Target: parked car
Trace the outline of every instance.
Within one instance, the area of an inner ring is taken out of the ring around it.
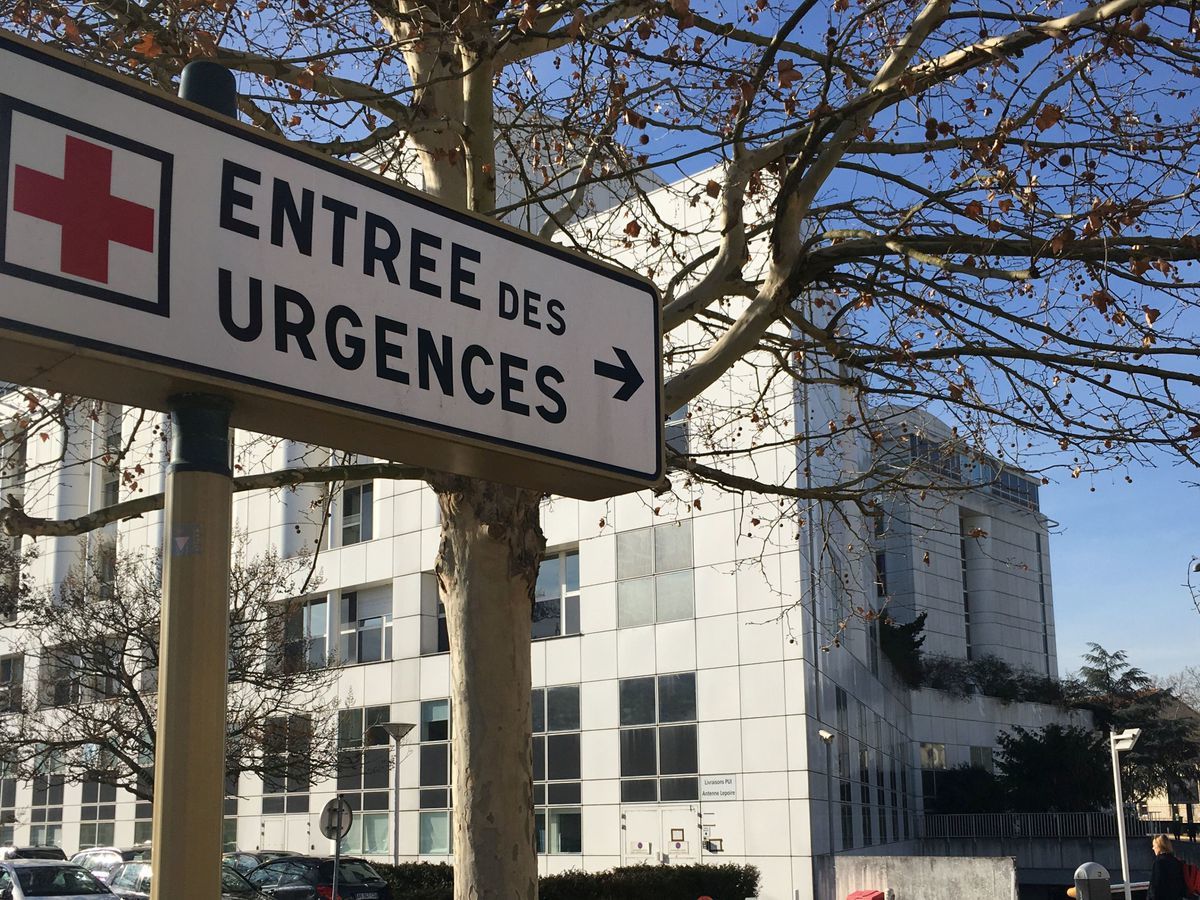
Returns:
[[[247,877],[260,890],[272,900],[331,900],[334,859],[303,856],[292,856],[268,862],[253,870]],[[392,900],[392,894],[387,884],[364,859],[342,856],[339,867],[338,900]]]
[[[0,859],[44,859],[66,861],[67,857],[65,853],[61,848],[53,846],[37,846],[25,847],[5,846],[0,848]]]
[[[102,895],[113,896],[108,887],[79,866],[60,860],[30,859],[15,859],[0,862],[0,900],[30,900],[34,898],[53,897],[59,900],[76,900]]]
[[[261,850],[257,851],[234,851],[223,854],[222,861],[244,875],[266,862],[285,857],[300,856],[297,852],[282,850]]]
[[[135,847],[124,848],[110,847],[99,847],[82,850],[70,858],[71,862],[87,870],[99,880],[107,883],[113,871],[124,862],[150,860],[151,850],[149,844]]]
[[[151,866],[149,862],[136,861],[121,864],[113,873],[109,885],[113,893],[124,900],[150,900]],[[221,865],[221,900],[265,900],[264,896],[243,876],[227,865]]]

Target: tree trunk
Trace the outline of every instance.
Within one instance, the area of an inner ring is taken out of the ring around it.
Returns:
[[[455,900],[537,900],[532,803],[530,694],[531,690],[530,615],[534,584],[545,541],[539,525],[540,493],[457,476],[434,478],[442,513],[441,540],[436,570],[448,627],[451,661]]]

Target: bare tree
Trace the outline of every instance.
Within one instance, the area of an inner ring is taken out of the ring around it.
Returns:
[[[203,56],[243,74],[242,112],[254,124],[325,154],[350,157],[416,184],[447,203],[504,219],[649,274],[662,289],[667,411],[688,406],[699,452],[669,457],[676,491],[701,482],[772,498],[773,517],[827,524],[874,511],[889,489],[939,487],[888,465],[828,464],[904,431],[904,413],[882,422],[878,408],[927,407],[955,426],[953,444],[969,452],[988,451],[1017,466],[1080,476],[1170,452],[1194,463],[1200,409],[1188,400],[1197,384],[1196,293],[1188,268],[1197,257],[1194,151],[1200,128],[1184,102],[1197,87],[1197,22],[1190,4],[1175,0],[1000,4],[984,0],[727,5],[699,0],[517,0],[217,0],[213,3],[0,0],[0,21],[27,35],[171,91],[183,63]],[[528,611],[542,541],[536,492],[394,466],[378,472],[427,479],[441,497],[443,539],[437,569],[451,634],[456,741],[456,848],[458,897],[530,897],[536,894],[527,732],[529,692]],[[37,522],[15,506],[4,512],[5,528],[28,534],[64,534],[147,509],[149,497],[70,523]],[[791,393],[809,390],[841,393],[827,421],[789,422]],[[762,478],[742,464],[751,448],[795,447],[795,468]],[[750,391],[708,391],[737,371]]]
[[[6,634],[25,665],[38,667],[35,691],[16,680],[3,699],[7,715],[0,724],[6,733],[2,761],[19,777],[30,779],[51,772],[68,781],[91,781],[123,788],[147,803],[153,800],[162,555],[145,549],[120,552],[109,542],[99,542],[63,583],[48,589],[32,588],[27,578],[3,578],[11,587],[6,594]],[[226,778],[252,774],[272,785],[289,777],[319,780],[336,772],[334,672],[320,647],[321,658],[313,658],[313,648],[291,627],[294,603],[310,567],[307,555],[283,559],[274,550],[252,557],[240,541],[231,564],[229,682],[226,747]],[[0,560],[10,571],[31,561],[3,551]]]

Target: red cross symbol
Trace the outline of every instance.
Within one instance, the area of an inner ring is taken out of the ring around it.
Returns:
[[[154,249],[154,209],[111,195],[112,153],[109,149],[69,135],[66,139],[64,175],[62,179],[18,165],[14,167],[14,210],[61,226],[61,271],[107,284],[109,269],[109,242],[115,242],[148,252]]]

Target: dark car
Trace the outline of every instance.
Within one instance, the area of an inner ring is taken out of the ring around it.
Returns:
[[[149,862],[129,862],[121,865],[113,872],[109,885],[113,893],[124,900],[150,900],[151,866]],[[221,900],[264,900],[263,895],[242,875],[226,865],[222,865],[221,874]]]
[[[123,863],[133,861],[150,861],[151,846],[143,845],[136,847],[123,848],[111,847],[98,847],[80,851],[73,856],[70,861],[86,869],[102,882],[108,882],[113,871]]]
[[[272,900],[329,900],[332,896],[333,859],[302,856],[296,856],[271,861],[256,868],[247,876],[251,882]],[[338,900],[392,900],[392,894],[386,882],[362,859],[342,856],[339,867]]]
[[[25,847],[5,846],[0,848],[0,859],[40,859],[65,861],[67,858],[65,853],[61,848],[53,846],[37,846]]]
[[[223,854],[222,859],[223,863],[233,868],[244,875],[266,862],[285,857],[300,856],[297,852],[282,850],[261,850],[257,851],[234,851]]]
[[[32,900],[36,898],[53,897],[59,900],[77,900],[98,895],[113,896],[106,886],[80,867],[61,860],[29,859],[15,859],[0,862],[0,900]]]

